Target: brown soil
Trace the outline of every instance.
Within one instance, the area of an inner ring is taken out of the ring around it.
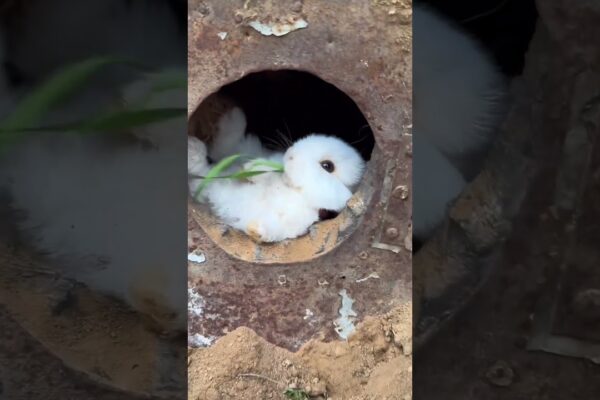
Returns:
[[[90,399],[107,400],[133,400],[142,398],[129,393],[122,392],[100,385],[83,373],[76,372],[66,367],[61,360],[53,356],[13,319],[4,307],[0,307],[0,399],[22,400],[60,400],[71,399],[86,400]]]
[[[406,304],[381,317],[369,317],[357,327],[357,331],[346,342],[334,341],[311,340],[294,353],[269,343],[247,328],[241,327],[221,338],[211,347],[190,350],[188,358],[188,398],[194,400],[238,399],[287,399],[284,393],[288,388],[303,391],[315,399],[354,400],[400,400],[411,399],[412,385],[412,304]]]
[[[129,397],[136,393],[147,393],[168,398],[183,393],[185,374],[185,358],[184,341],[179,338],[161,337],[151,330],[144,319],[113,298],[94,293],[84,287],[75,286],[63,279],[45,264],[22,251],[11,250],[0,242],[0,331],[5,331],[6,336],[0,336],[0,368],[11,365],[10,359],[36,364],[29,354],[18,354],[35,347],[49,359],[56,358],[55,364],[59,364],[61,370],[70,369],[87,378],[90,382],[95,381],[97,387],[104,386],[127,392]],[[15,340],[30,343],[20,350],[12,344]],[[2,359],[2,346],[8,351],[14,350]],[[61,389],[56,388],[51,391],[62,399],[59,395]],[[24,373],[31,370],[30,366],[23,365]],[[46,399],[40,391],[40,397],[23,397]],[[18,383],[27,376],[16,377]],[[65,381],[65,394],[70,391]]]

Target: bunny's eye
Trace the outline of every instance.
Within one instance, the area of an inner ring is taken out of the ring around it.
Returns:
[[[321,161],[321,163],[320,164],[323,169],[329,173],[330,173],[334,172],[335,168],[334,163],[328,160],[324,160],[326,161]]]

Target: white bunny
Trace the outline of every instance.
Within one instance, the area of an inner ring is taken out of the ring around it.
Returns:
[[[263,242],[275,242],[298,237],[306,233],[311,225],[319,220],[319,210],[341,211],[352,195],[352,188],[360,181],[364,168],[364,162],[356,150],[337,137],[313,134],[298,140],[284,153],[270,152],[256,145],[258,138],[248,134],[229,148],[254,157],[259,156],[282,161],[284,166],[284,173],[271,172],[256,176],[245,182],[222,179],[213,180],[204,189],[201,197],[210,203],[214,213],[225,223],[248,234],[257,240]],[[204,175],[210,168],[206,160],[206,148],[200,140],[189,136],[188,171],[194,175]],[[245,123],[240,124],[239,116],[244,114],[239,109],[234,108],[222,117],[222,121],[237,121],[237,130],[219,132],[216,142],[210,149],[221,149],[220,139],[231,133],[239,139],[241,130],[243,136]],[[191,179],[190,188],[193,194],[202,179]]]
[[[24,215],[18,219],[18,228],[29,247],[47,255],[50,265],[60,271],[63,276],[83,283],[95,290],[114,295],[124,300],[137,310],[152,317],[164,331],[182,331],[187,329],[187,253],[185,229],[187,222],[185,200],[187,193],[185,152],[187,145],[185,138],[186,118],[182,117],[135,130],[133,135],[150,141],[154,145],[151,149],[139,143],[115,143],[100,136],[46,133],[33,136],[11,146],[0,158],[0,189],[7,189],[11,199],[11,207]],[[143,102],[152,86],[154,74],[121,89],[121,97],[129,104]],[[145,105],[150,107],[179,106],[184,110],[187,97],[187,87],[162,92]],[[69,110],[60,109],[55,114],[66,114]]]
[[[472,174],[471,158],[485,150],[493,140],[505,109],[505,89],[504,80],[490,58],[477,43],[459,28],[426,7],[415,4],[413,14],[414,58],[413,75],[413,140],[414,144],[413,155],[413,189],[415,193],[413,201],[413,233],[417,237],[424,240],[442,220],[449,204],[460,192],[466,183],[462,174]]]

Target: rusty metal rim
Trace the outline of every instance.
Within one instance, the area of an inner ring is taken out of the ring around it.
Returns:
[[[484,168],[459,196],[451,208],[448,219],[413,257],[415,323],[414,340],[416,349],[420,348],[463,309],[486,282],[497,264],[496,258],[504,242],[512,230],[511,221],[516,214],[527,192],[533,171],[531,163],[524,151],[527,135],[519,135],[504,127],[515,116],[517,111],[513,110],[507,116],[497,141],[489,154]]]

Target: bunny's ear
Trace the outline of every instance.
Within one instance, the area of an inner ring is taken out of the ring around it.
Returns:
[[[217,133],[209,148],[209,155],[216,160],[220,160],[225,157],[233,154],[237,151],[239,143],[243,140],[246,132],[247,124],[246,116],[240,107],[234,107],[222,115],[218,122]]]
[[[317,209],[324,209],[336,211],[340,211],[345,207],[347,202],[352,197],[352,192],[341,182],[333,176],[328,175],[310,183],[303,185],[302,190],[311,206]]]

